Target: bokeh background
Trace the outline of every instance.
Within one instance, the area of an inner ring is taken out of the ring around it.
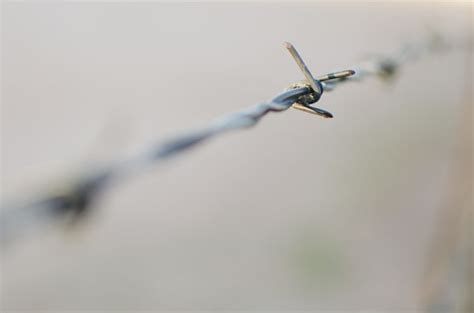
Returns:
[[[330,121],[292,109],[266,117],[256,128],[225,135],[152,170],[110,188],[83,223],[48,225],[2,248],[1,307],[5,310],[170,310],[174,309],[261,310],[341,310],[470,312],[472,304],[472,48],[429,55],[403,68],[391,82],[374,79],[343,86],[324,96],[318,104],[336,116]],[[429,29],[437,29],[445,38],[472,37],[472,8],[470,2],[371,2],[193,3],[19,2],[2,3],[2,202],[19,201],[87,168],[126,158],[171,135],[201,126],[223,114],[268,99],[302,76],[282,44],[285,40],[294,43],[316,75],[343,68],[369,55],[393,53],[404,43],[425,37]]]

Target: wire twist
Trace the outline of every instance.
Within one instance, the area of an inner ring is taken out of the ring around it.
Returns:
[[[370,76],[376,76],[384,79],[388,79],[394,76],[402,65],[416,60],[426,53],[445,51],[453,47],[441,39],[437,34],[430,37],[425,41],[403,47],[392,56],[377,57],[350,70],[328,74],[314,78],[309,71],[299,55],[291,44],[285,43],[287,47],[304,73],[307,80],[293,84],[285,91],[270,100],[225,116],[212,122],[206,127],[166,141],[132,158],[95,171],[67,182],[61,187],[61,191],[48,194],[25,205],[2,208],[0,218],[0,229],[2,241],[7,242],[21,234],[51,220],[56,220],[60,217],[71,215],[77,218],[86,214],[95,203],[98,197],[105,188],[113,182],[118,182],[129,176],[140,172],[161,161],[171,158],[196,146],[215,136],[228,131],[246,128],[256,125],[268,112],[281,112],[293,107],[303,111],[328,117],[333,117],[329,112],[314,107],[310,105],[320,100],[322,94],[326,91],[332,91],[340,84],[352,81],[361,81]]]

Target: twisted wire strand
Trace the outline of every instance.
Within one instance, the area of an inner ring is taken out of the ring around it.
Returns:
[[[294,85],[270,100],[227,115],[212,122],[208,126],[171,139],[127,160],[99,169],[68,182],[62,186],[62,191],[47,195],[24,205],[5,207],[0,212],[0,233],[2,242],[8,242],[15,238],[52,220],[56,220],[60,217],[72,215],[75,219],[87,213],[89,208],[95,203],[98,195],[111,183],[120,181],[131,175],[136,174],[159,162],[176,156],[197,146],[215,136],[229,131],[251,127],[258,123],[267,113],[284,111],[291,107],[297,100],[314,92],[308,83]],[[341,84],[348,82],[360,82],[369,77],[373,76],[383,79],[388,79],[394,76],[402,65],[415,61],[426,54],[449,50],[458,46],[446,42],[439,35],[432,35],[426,39],[414,44],[406,45],[392,55],[375,57],[351,68],[355,71],[355,75],[350,77],[321,82],[324,91],[331,91]],[[469,41],[468,48],[473,45]]]
[[[98,194],[110,183],[121,180],[128,176],[138,173],[159,162],[173,157],[190,149],[217,135],[233,130],[247,128],[255,125],[266,115],[270,112],[279,112],[287,110],[300,97],[310,92],[310,88],[302,87],[303,88],[290,89],[281,93],[269,101],[257,104],[241,111],[229,114],[210,123],[208,127],[188,133],[164,142],[143,153],[109,167],[97,170],[91,175],[86,175],[72,182],[62,191],[55,194],[51,194],[22,206],[2,209],[0,217],[0,226],[2,241],[6,242],[53,219],[66,215],[82,216],[93,204]]]

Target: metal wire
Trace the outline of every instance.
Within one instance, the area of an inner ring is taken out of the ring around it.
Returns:
[[[201,143],[217,135],[228,131],[250,127],[254,125],[269,112],[280,112],[288,109],[300,97],[311,92],[307,86],[288,90],[268,101],[250,107],[244,110],[230,114],[214,121],[208,127],[174,138],[163,143],[134,157],[98,171],[94,170],[93,174],[80,177],[76,180],[68,183],[66,187],[62,186],[62,191],[55,194],[51,194],[20,207],[12,206],[1,211],[0,227],[2,234],[2,241],[7,242],[51,219],[67,215],[72,215],[76,218],[82,216],[94,203],[98,194],[111,182],[120,180],[144,170],[150,166],[184,152]]]
[[[320,76],[314,79],[294,48],[290,48],[292,55],[298,55],[297,62],[307,78],[311,77],[312,81],[308,80],[291,85],[288,89],[270,100],[225,116],[212,122],[208,126],[168,140],[136,156],[129,159],[92,172],[67,182],[61,186],[61,191],[55,192],[20,206],[7,206],[0,211],[0,224],[1,238],[3,242],[8,242],[51,220],[58,220],[58,217],[73,216],[75,220],[87,213],[96,202],[99,194],[112,183],[121,181],[127,177],[138,173],[161,161],[171,158],[203,143],[214,136],[233,130],[246,128],[256,125],[267,113],[285,111],[291,107],[332,118],[329,112],[309,106],[309,104],[318,101],[324,91],[332,91],[340,84],[352,81],[359,82],[371,76],[387,79],[394,76],[402,65],[416,60],[425,54],[445,50],[451,47],[437,35],[432,35],[427,40],[414,44],[405,46],[391,56],[375,57],[349,70]],[[321,92],[315,89],[321,87]]]

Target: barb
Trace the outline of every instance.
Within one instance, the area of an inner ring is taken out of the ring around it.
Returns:
[[[378,57],[352,69],[324,75],[314,78],[293,45],[285,43],[286,47],[294,58],[307,80],[293,84],[285,91],[268,101],[228,115],[212,122],[209,126],[169,140],[138,155],[129,159],[95,171],[91,174],[84,175],[66,183],[61,186],[61,191],[56,191],[22,206],[13,206],[2,208],[0,218],[0,229],[2,242],[8,242],[47,222],[69,216],[75,220],[87,214],[90,208],[94,206],[103,190],[112,183],[121,181],[131,175],[137,174],[162,161],[176,156],[194,147],[219,134],[229,131],[251,127],[260,121],[267,113],[284,111],[291,107],[311,113],[327,117],[332,117],[331,113],[309,105],[320,100],[322,92],[334,90],[340,84],[351,81],[360,81],[373,75],[383,79],[388,79],[394,76],[402,65],[415,60],[424,54],[445,50],[450,47],[435,34],[426,41],[413,45],[407,45],[391,56]]]
[[[291,43],[285,42],[284,44],[287,49],[288,50],[302,72],[306,79],[306,82],[301,82],[293,85],[293,88],[297,88],[301,86],[306,86],[313,91],[299,98],[293,106],[295,108],[302,111],[318,115],[327,118],[332,118],[333,114],[321,109],[310,105],[320,100],[324,90],[321,81],[344,78],[354,75],[356,73],[351,70],[347,70],[335,73],[328,74],[315,79],[300,55]]]

